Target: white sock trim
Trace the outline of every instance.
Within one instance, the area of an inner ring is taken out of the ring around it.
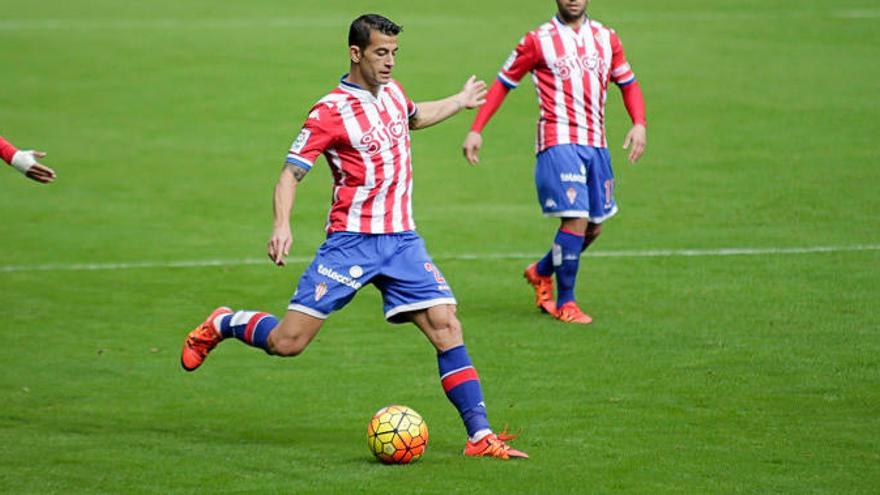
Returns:
[[[472,437],[468,438],[471,443],[475,443],[478,442],[493,432],[490,428],[477,431]]]

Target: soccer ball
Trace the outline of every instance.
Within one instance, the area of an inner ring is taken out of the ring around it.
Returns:
[[[417,412],[407,407],[399,405],[393,405],[380,409],[372,418],[368,426],[367,435],[369,450],[382,462],[388,464],[405,464],[418,460],[426,450],[428,438],[428,430],[426,422]]]

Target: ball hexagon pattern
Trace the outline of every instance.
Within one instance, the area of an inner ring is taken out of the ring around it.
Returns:
[[[406,464],[418,460],[424,453],[427,447],[428,435],[427,425],[423,418],[414,410],[405,406],[397,405],[392,405],[381,409],[373,416],[368,425],[368,445],[372,453],[382,462],[388,464]]]

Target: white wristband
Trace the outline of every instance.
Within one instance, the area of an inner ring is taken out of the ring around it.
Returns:
[[[37,163],[34,157],[34,152],[31,150],[20,150],[15,153],[12,158],[11,163],[12,166],[23,174],[25,174]]]

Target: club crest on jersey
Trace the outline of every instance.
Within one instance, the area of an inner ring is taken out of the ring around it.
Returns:
[[[566,195],[568,199],[571,204],[574,204],[575,201],[577,196],[577,192],[574,187],[569,187],[566,192]]]
[[[315,285],[314,298],[316,302],[323,298],[328,292],[328,287],[326,283],[322,282]]]
[[[370,156],[380,153],[383,149],[387,149],[391,145],[402,138],[407,133],[407,125],[406,121],[402,119],[398,119],[387,124],[374,125],[370,130],[363,134],[360,140],[360,147],[365,149]]]

